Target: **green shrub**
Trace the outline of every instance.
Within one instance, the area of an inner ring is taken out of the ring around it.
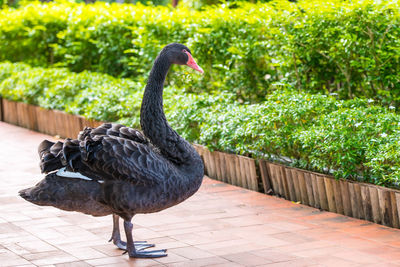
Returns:
[[[309,167],[320,171],[326,168],[333,170],[335,175],[339,177],[354,177],[361,176],[368,180],[376,178],[383,179],[382,173],[371,167],[371,163],[375,164],[372,159],[383,152],[379,144],[386,143],[385,138],[395,136],[400,120],[399,116],[389,112],[385,109],[377,106],[370,107],[363,107],[341,108],[326,115],[321,118],[319,124],[313,126],[298,133],[296,137],[305,157],[302,158],[303,162],[307,162]],[[389,175],[393,178],[398,177],[389,172],[385,175]]]
[[[122,118],[138,118],[140,114],[140,108],[142,91],[144,87],[144,85],[125,79],[118,80],[93,86],[80,91],[75,97],[71,104],[66,109],[66,111],[72,113],[82,115],[86,117],[96,119],[102,121],[117,121]],[[134,126],[140,126],[137,122]]]
[[[106,121],[115,121],[121,118],[128,117],[138,117],[140,108],[141,92],[144,87],[143,84],[137,83],[127,79],[118,79],[106,74],[94,73],[86,71],[79,73],[74,73],[62,68],[47,69],[38,67],[32,68],[24,64],[18,63],[7,63],[0,63],[0,95],[8,99],[38,105],[45,108],[52,109],[65,110],[70,113],[84,116],[90,118]],[[131,113],[128,104],[137,103]]]
[[[200,96],[185,96],[186,108],[176,110],[169,117],[175,127],[187,138],[198,143],[203,144],[212,149],[246,155],[256,158],[265,158],[309,170],[332,174],[338,177],[364,181],[381,185],[398,187],[400,168],[396,147],[400,139],[398,128],[400,124],[400,116],[390,109],[373,105],[368,100],[358,99],[342,101],[326,95],[315,95],[285,91],[277,91],[268,97],[265,102],[257,104],[246,104],[242,105],[225,99],[230,98],[225,95],[219,96],[204,95]],[[178,103],[173,106],[183,105]]]
[[[65,69],[51,69],[33,68],[31,69],[23,70],[19,72],[16,72],[1,82],[0,90],[0,94],[4,97],[15,101],[19,101],[28,103],[33,104],[39,104],[39,98],[43,93],[46,88],[50,85],[52,81],[65,78],[69,73],[69,71]]]
[[[20,60],[35,66],[48,66],[63,59],[58,57],[54,53],[53,48],[59,40],[57,34],[67,28],[68,15],[71,10],[72,6],[68,5],[61,5],[53,3],[49,3],[45,5],[41,4],[29,4],[19,9],[6,8],[0,11],[0,61],[9,60],[15,62]]]
[[[22,63],[16,63],[4,62],[0,64],[0,81],[2,81],[7,78],[11,76],[13,73],[17,73],[22,71],[30,69],[30,66],[26,64]]]
[[[306,88],[314,92],[337,92],[341,98],[365,97],[382,100],[385,104],[394,103],[399,104],[400,79],[398,74],[400,70],[400,48],[399,44],[400,30],[397,26],[400,21],[400,9],[396,3],[387,1],[362,1],[356,2],[345,1],[315,4],[311,4],[312,9],[307,9],[298,17],[282,21],[281,30],[287,36],[284,40],[284,51],[290,52],[287,59],[291,80],[301,88]]]
[[[43,107],[50,109],[56,109],[63,110],[67,108],[71,108],[72,102],[78,94],[82,91],[101,86],[105,84],[116,84],[118,80],[113,77],[105,74],[92,73],[87,71],[79,73],[73,73],[69,72],[67,76],[57,79],[52,78],[51,82],[48,86],[44,88],[43,93],[38,99],[38,104]],[[74,113],[79,114],[79,111]]]

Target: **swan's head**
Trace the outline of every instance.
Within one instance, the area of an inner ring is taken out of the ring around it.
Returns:
[[[184,45],[177,43],[171,43],[164,47],[164,48],[161,53],[166,53],[167,56],[169,60],[172,64],[185,65],[186,65],[195,70],[201,72],[199,73],[204,73],[203,69],[199,66],[197,64],[193,58],[191,54],[191,51]]]

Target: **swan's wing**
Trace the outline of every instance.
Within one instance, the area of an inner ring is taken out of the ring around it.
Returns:
[[[95,128],[86,127],[78,136],[78,140],[83,141],[87,135],[91,137],[91,138],[95,138],[95,136],[103,135],[108,136],[114,136],[123,138],[134,141],[139,143],[148,144],[149,140],[145,137],[141,131],[119,124],[113,123],[105,123],[100,126]]]
[[[103,174],[97,175],[83,163],[81,155],[81,150],[85,153],[88,151],[84,148],[80,148],[80,143],[91,143],[86,140],[96,140],[103,136],[115,137],[136,143],[151,147],[155,152],[155,149],[144,135],[140,131],[118,124],[105,123],[96,128],[87,127],[79,133],[78,139],[67,139],[65,143],[59,142],[55,143],[45,140],[39,146],[38,150],[40,158],[40,165],[42,173],[47,173],[61,168],[67,165],[67,169],[71,171],[78,171],[85,172],[90,177],[98,179],[103,179]],[[109,162],[113,161],[110,155]],[[107,151],[111,154],[112,151]]]
[[[128,139],[115,136],[96,136],[93,139],[87,136],[84,141],[79,141],[79,157],[75,157],[73,151],[77,152],[74,140],[70,140],[64,144],[64,158],[71,169],[92,178],[106,180],[123,180],[128,181],[134,184],[146,185],[157,184],[170,177],[173,166],[159,154],[155,152],[147,145],[133,141]],[[67,148],[71,145],[71,149]]]

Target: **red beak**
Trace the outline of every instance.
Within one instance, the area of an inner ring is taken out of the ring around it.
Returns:
[[[186,51],[185,52],[188,56],[188,60],[186,64],[186,65],[195,70],[201,72],[199,73],[204,73],[203,69],[199,66],[197,64],[190,53]]]

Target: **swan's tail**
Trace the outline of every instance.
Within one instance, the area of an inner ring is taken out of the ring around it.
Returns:
[[[58,169],[63,167],[63,164],[61,158],[62,157],[62,153],[63,143],[59,141],[55,143],[47,140],[43,140],[40,144],[38,148],[38,151],[40,159],[40,168],[42,173],[47,173]]]
[[[59,141],[55,143],[47,140],[42,141],[38,148],[38,151],[40,159],[40,168],[42,173],[48,173],[66,167],[70,170],[74,170],[80,167],[81,163],[81,153],[79,145],[79,140],[66,139],[64,143]]]

